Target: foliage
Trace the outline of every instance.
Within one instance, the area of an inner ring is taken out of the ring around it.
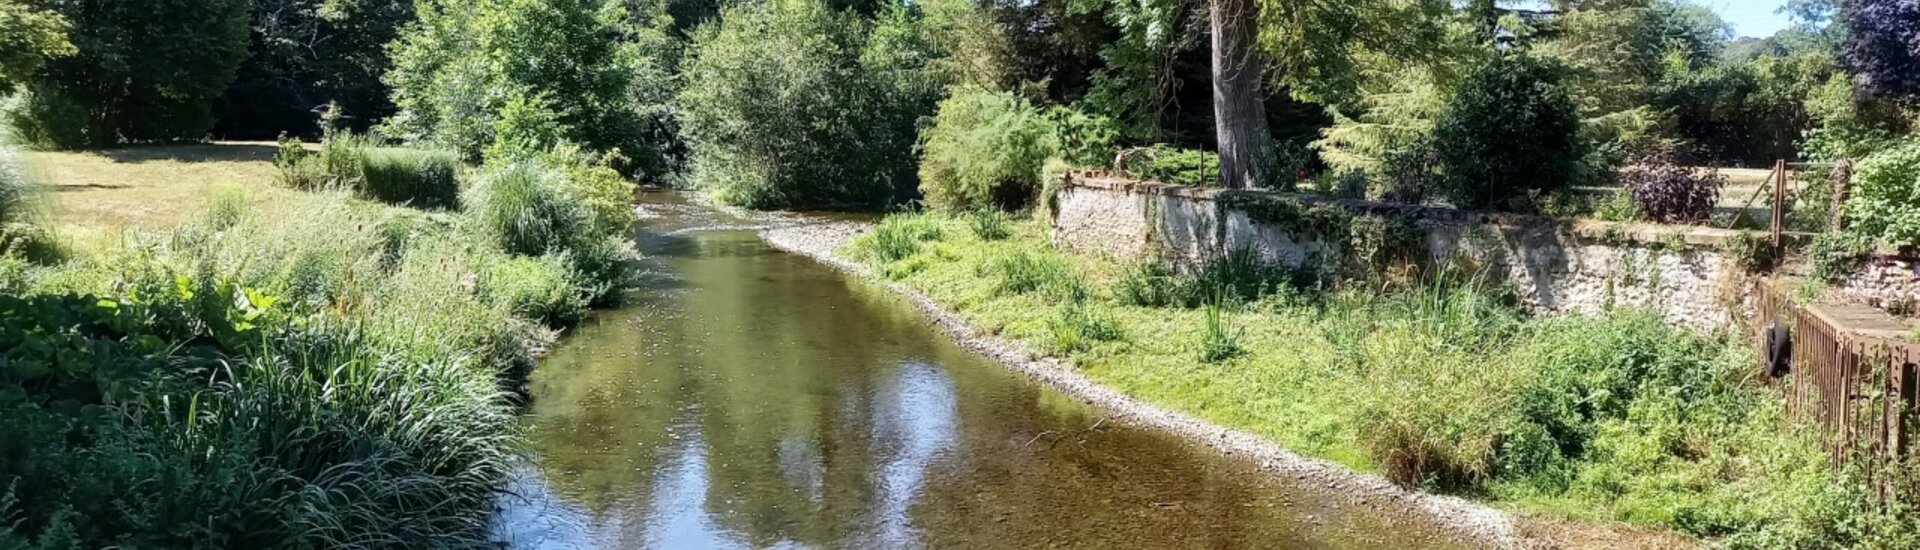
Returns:
[[[1071,300],[1083,298],[1087,291],[1083,284],[1073,274],[1065,262],[1057,253],[1015,250],[990,259],[977,267],[977,274],[994,282],[996,289],[1002,292],[1019,294],[1040,293],[1057,298]]]
[[[1241,333],[1231,322],[1230,314],[1223,303],[1224,297],[1218,297],[1204,304],[1202,332],[1196,347],[1200,363],[1217,363],[1244,354],[1245,350],[1239,344]]]
[[[61,150],[82,148],[90,144],[88,134],[90,116],[86,107],[76,102],[55,85],[42,82],[30,82],[0,100],[0,133],[12,134],[14,141],[23,146],[41,150]]]
[[[1062,308],[1046,320],[1046,330],[1049,335],[1048,348],[1051,352],[1066,354],[1087,350],[1097,343],[1123,340],[1124,336],[1113,320],[1084,301],[1074,301],[1070,306]]]
[[[854,245],[858,249],[865,251],[871,260],[883,263],[897,262],[917,254],[923,242],[940,240],[944,234],[940,227],[929,218],[897,215],[885,218],[870,232],[857,238]]]
[[[1572,184],[1575,162],[1580,155],[1574,106],[1561,82],[1560,69],[1552,63],[1521,54],[1503,55],[1469,75],[1435,129],[1437,156],[1445,175],[1446,193],[1455,204],[1469,209],[1512,205],[1512,201]]]
[[[1676,164],[1671,151],[1660,151],[1644,157],[1624,173],[1623,182],[1636,207],[1634,211],[1649,220],[1661,223],[1689,223],[1707,220],[1714,210],[1726,181],[1716,170],[1707,169],[1704,173]]]
[[[1920,142],[1906,141],[1862,159],[1855,165],[1852,188],[1844,207],[1849,232],[1875,243],[1895,247],[1906,247],[1920,242],[1920,195],[1916,195],[1916,189],[1920,189]]]
[[[939,208],[964,210],[991,207],[1017,209],[1030,203],[1036,192],[1041,165],[1056,147],[1052,130],[1040,113],[1022,100],[1007,93],[966,88],[941,102],[938,114],[921,139],[923,154],[919,172],[922,190],[929,204]]]
[[[458,156],[451,152],[391,147],[373,147],[362,152],[359,189],[369,197],[389,203],[411,205],[424,208],[449,208],[457,205],[459,190],[456,174],[460,163]]]
[[[1873,251],[1873,243],[1871,239],[1849,232],[1823,232],[1814,236],[1806,250],[1810,269],[1809,276],[1819,281],[1836,282],[1844,280],[1853,275],[1866,255]]]
[[[418,21],[405,27],[392,49],[393,68],[385,77],[399,112],[384,125],[389,134],[454,150],[473,161],[486,152],[501,158],[537,154],[569,142],[597,151],[618,151],[633,164],[617,168],[645,179],[664,180],[670,176],[672,143],[669,110],[663,107],[676,82],[665,72],[673,52],[660,27],[628,27],[626,11],[592,0],[549,2],[529,0],[489,0],[475,3],[434,0],[418,4]]]
[[[309,151],[298,141],[284,136],[279,143],[275,165],[280,172],[281,183],[293,188],[308,190],[347,189],[367,198],[395,204],[444,209],[457,206],[460,192],[458,178],[460,160],[456,154],[444,151],[379,146],[375,140],[345,132],[328,135],[317,151]]]
[[[1120,136],[1120,127],[1108,117],[1090,113],[1078,108],[1056,105],[1045,112],[1045,116],[1052,124],[1057,156],[1074,165],[1089,167],[1106,167],[1112,162]]]
[[[1011,235],[1011,221],[1008,215],[1001,211],[993,209],[971,211],[965,215],[970,233],[977,239],[985,241],[994,241],[1006,239]]]
[[[6,92],[39,70],[48,60],[73,55],[77,51],[67,38],[70,25],[67,19],[57,12],[38,9],[24,2],[10,0],[0,3],[0,93]]]
[[[1120,153],[1116,168],[1129,177],[1179,185],[1199,186],[1216,184],[1219,178],[1220,160],[1217,154],[1200,150],[1180,149],[1164,144],[1157,144],[1151,147],[1130,149]]]
[[[62,136],[67,139],[41,141],[31,137],[36,147],[73,147],[202,139],[213,123],[213,102],[233,80],[235,70],[246,54],[248,0],[210,0],[180,3],[123,2],[110,0],[80,0],[40,4],[72,23],[68,37],[77,54],[49,60],[26,81],[42,105],[9,112],[13,125],[39,128],[23,133]],[[79,127],[69,127],[76,112],[85,114]]]
[[[1861,88],[1871,93],[1898,98],[1910,98],[1920,93],[1920,55],[1913,47],[1920,34],[1920,6],[1901,0],[1858,0],[1843,3],[1839,17],[1848,31],[1841,60]]]
[[[319,138],[312,108],[331,103],[352,129],[364,131],[393,112],[388,89],[380,80],[393,66],[387,45],[398,37],[401,29],[416,18],[412,0],[254,0],[246,58],[239,66],[234,84],[219,99],[214,133],[228,139],[270,139],[284,132],[306,138]]]
[[[692,159],[692,182],[723,202],[755,208],[810,206],[877,206],[888,201],[894,178],[906,174],[912,139],[912,119],[931,110],[933,97],[925,80],[911,77],[924,71],[920,57],[895,50],[915,44],[909,33],[887,33],[892,40],[869,40],[862,33],[865,26],[851,14],[835,12],[815,1],[727,7],[720,22],[697,30],[685,70],[686,86],[677,98]]]

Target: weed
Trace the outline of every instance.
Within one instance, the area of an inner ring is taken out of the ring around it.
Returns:
[[[1083,284],[1074,276],[1064,260],[1056,254],[1030,252],[1024,249],[1018,249],[1001,255],[981,264],[979,275],[996,277],[996,289],[1002,292],[1022,294],[1045,291],[1051,296],[1069,299],[1080,299],[1085,297],[1087,292]]]
[[[1058,309],[1047,319],[1045,327],[1049,350],[1055,353],[1070,353],[1088,350],[1094,343],[1122,340],[1124,336],[1117,323],[1111,318],[1083,301],[1074,301]]]
[[[1011,234],[1010,218],[1002,211],[995,209],[984,209],[969,212],[964,215],[970,232],[975,238],[985,241],[999,241],[1008,238]]]
[[[944,233],[936,220],[925,214],[896,214],[885,218],[870,232],[857,239],[853,246],[865,253],[869,259],[882,263],[891,263],[910,257],[918,253],[923,242],[938,241],[944,237]]]
[[[1199,360],[1204,363],[1215,363],[1241,355],[1247,351],[1240,345],[1241,333],[1239,328],[1233,326],[1230,314],[1226,309],[1227,293],[1222,289],[1216,289],[1212,297],[1203,306],[1203,324],[1198,346]]]

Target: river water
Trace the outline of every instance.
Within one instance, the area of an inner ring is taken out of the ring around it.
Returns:
[[[599,313],[568,336],[533,375],[526,421],[533,454],[500,504],[494,530],[507,547],[523,549],[626,548],[1448,548],[1431,526],[1364,507],[1333,503],[1320,489],[1283,482],[1242,463],[1159,432],[1132,428],[959,347],[901,298],[801,256],[774,250],[736,220],[661,192],[643,201],[648,217],[637,241],[647,258],[644,282],[624,308]]]

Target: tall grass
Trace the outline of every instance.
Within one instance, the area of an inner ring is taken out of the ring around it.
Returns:
[[[275,163],[283,185],[300,190],[325,190],[348,189],[365,198],[421,208],[446,209],[458,206],[460,191],[458,176],[460,160],[457,154],[445,151],[381,146],[376,139],[349,133],[334,133],[325,138],[317,152],[308,150],[297,140],[282,138]]]
[[[453,152],[391,147],[370,147],[362,151],[358,187],[365,196],[388,203],[409,205],[424,208],[451,208],[457,206],[460,190],[456,175],[461,159]]]

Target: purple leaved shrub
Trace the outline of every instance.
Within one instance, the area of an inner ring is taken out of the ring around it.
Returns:
[[[1708,220],[1727,180],[1714,169],[1699,171],[1676,164],[1671,150],[1663,150],[1642,157],[1623,173],[1623,180],[1631,197],[1647,220],[1663,223],[1688,223]]]

